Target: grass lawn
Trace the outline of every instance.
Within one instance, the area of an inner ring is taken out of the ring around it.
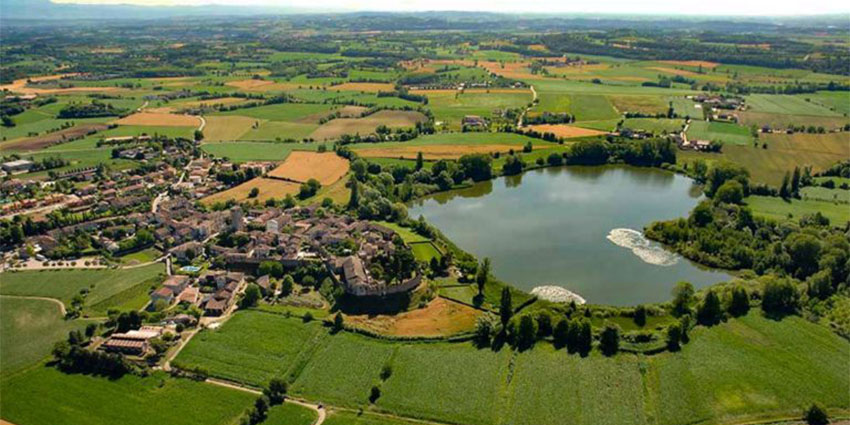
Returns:
[[[99,303],[138,285],[149,285],[151,281],[164,273],[164,265],[159,263],[146,266],[126,269],[66,270],[7,272],[0,281],[0,294],[9,295],[23,295],[56,298],[68,305],[71,299],[83,289],[88,289],[89,293],[85,301],[86,306],[93,306]]]
[[[378,383],[381,369],[389,360],[397,345],[378,341],[350,333],[342,332],[325,339],[309,362],[301,372],[291,389],[291,393],[313,400],[318,400],[334,405],[353,407],[367,404],[371,386]]]
[[[431,242],[420,242],[416,243],[410,244],[410,246],[416,259],[421,262],[429,263],[433,257],[438,259],[442,257],[442,254],[438,248]]]
[[[777,322],[762,317],[755,312],[746,317],[733,320],[711,328],[697,328],[692,332],[690,344],[685,345],[681,353],[666,353],[650,358],[646,386],[653,396],[647,412],[660,423],[677,425],[710,422],[741,422],[744,418],[753,419],[775,416],[796,416],[807,406],[816,401],[828,407],[847,409],[850,405],[850,382],[847,378],[847,360],[850,356],[850,345],[827,328],[813,324],[799,317],[789,317]]]
[[[376,221],[376,224],[386,227],[392,230],[398,234],[406,244],[421,242],[429,242],[429,239],[416,233],[410,228],[401,226],[396,223],[387,222],[383,221]]]
[[[119,259],[122,263],[129,264],[138,264],[145,263],[153,261],[162,256],[162,252],[154,248],[150,248],[128,254],[121,257]]]
[[[441,121],[452,129],[457,130],[461,129],[461,120],[466,115],[477,115],[487,118],[492,117],[493,110],[509,108],[521,108],[530,102],[532,98],[531,91],[520,91],[508,93],[495,91],[490,93],[476,91],[459,94],[455,91],[445,91],[429,92],[425,91],[429,101],[428,107],[432,110],[436,121]]]
[[[786,220],[798,221],[804,215],[819,212],[829,219],[832,226],[841,227],[850,219],[850,207],[846,204],[815,200],[799,200],[795,199],[786,201],[778,197],[754,196],[750,196],[745,199],[746,204],[751,207],[755,215],[761,216],[781,221]]]
[[[608,97],[594,94],[570,94],[570,107],[568,112],[575,116],[576,121],[587,121],[613,119],[618,118],[620,115],[610,102]]]
[[[284,377],[296,363],[300,353],[318,342],[325,333],[320,324],[316,322],[306,325],[298,319],[256,311],[247,311],[238,313],[219,329],[202,331],[192,339],[175,360],[179,367],[198,367],[206,369],[210,375],[257,386],[265,386],[272,377]]]
[[[317,414],[314,410],[292,403],[286,403],[272,407],[269,411],[267,419],[262,423],[265,425],[312,425],[317,418]]]
[[[400,346],[392,362],[392,375],[382,386],[382,396],[377,402],[377,406],[405,416],[419,417],[464,424],[491,424],[496,422],[499,416],[500,392],[508,371],[510,350],[506,349],[496,353],[488,349],[478,350],[467,344],[415,344]]]
[[[54,343],[67,337],[68,332],[75,329],[83,329],[90,321],[80,320],[66,321],[62,315],[59,306],[52,301],[33,299],[21,299],[6,297],[0,297],[0,359],[0,373],[4,376],[38,362],[49,355]]]
[[[319,125],[313,124],[294,123],[281,121],[263,121],[258,128],[252,129],[240,136],[240,140],[267,140],[271,141],[292,139],[297,140],[302,140],[315,130]]]
[[[177,425],[230,425],[236,423],[240,415],[253,404],[256,397],[249,393],[185,379],[172,379],[161,373],[145,378],[129,375],[116,380],[79,374],[69,375],[49,367],[38,367],[0,382],[0,391],[3,395],[0,404],[3,419],[18,425],[111,425],[115,424],[130,425],[168,424]]]

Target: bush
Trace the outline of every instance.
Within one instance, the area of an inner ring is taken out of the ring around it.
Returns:
[[[815,403],[813,403],[809,408],[804,411],[803,419],[805,420],[808,425],[827,425],[829,421],[828,417],[825,411],[822,407]]]
[[[789,314],[793,314],[797,311],[799,300],[799,295],[793,283],[787,279],[770,277],[764,285],[762,300],[762,309],[768,316],[775,317],[781,317]]]

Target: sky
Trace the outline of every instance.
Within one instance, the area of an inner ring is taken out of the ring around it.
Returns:
[[[699,2],[686,2],[666,0],[534,0],[528,1],[506,0],[51,0],[56,3],[112,4],[128,4],[158,6],[181,5],[203,5],[207,4],[284,7],[288,9],[303,9],[307,11],[335,11],[339,12],[360,11],[468,11],[548,13],[600,13],[623,14],[664,14],[744,16],[781,15],[809,15],[843,13],[850,13],[850,2],[839,0],[717,0]]]

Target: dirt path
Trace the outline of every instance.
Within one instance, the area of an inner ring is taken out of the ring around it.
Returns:
[[[201,123],[198,128],[198,131],[203,131],[206,125],[206,121],[204,117],[200,115],[198,115],[199,120],[200,118]]]
[[[54,298],[31,296],[6,295],[0,295],[0,297],[12,298],[23,299],[28,299],[49,301],[57,304],[60,308],[61,313],[63,317],[67,314],[65,306],[62,302]]]
[[[326,410],[322,407],[318,405],[309,403],[305,401],[287,397],[285,402],[295,404],[313,410],[317,413],[317,419],[314,423],[314,425],[320,425],[326,420]],[[262,395],[262,392],[258,390],[227,381],[213,378],[208,378],[205,382],[212,384],[258,395]]]

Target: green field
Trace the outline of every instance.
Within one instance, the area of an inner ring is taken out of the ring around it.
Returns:
[[[431,242],[420,242],[416,243],[410,244],[410,246],[416,259],[421,262],[429,263],[433,257],[439,259],[442,255],[441,251]]]
[[[751,196],[745,199],[746,204],[751,207],[755,215],[761,216],[781,221],[790,220],[798,221],[804,215],[819,212],[830,220],[832,226],[841,227],[850,220],[850,207],[846,204],[814,200],[799,200],[795,199],[786,201],[778,197],[755,196]]]
[[[267,419],[262,423],[265,425],[312,425],[317,418],[316,412],[308,408],[292,403],[285,403],[273,407],[269,409],[268,415]]]
[[[89,293],[85,300],[86,307],[99,305],[99,311],[104,311],[108,307],[103,302],[129,289],[139,286],[147,287],[164,272],[164,264],[157,263],[150,265],[126,269],[82,270],[61,270],[10,272],[4,273],[0,283],[0,294],[7,295],[20,295],[56,298],[68,305],[73,297],[83,289],[88,289]]]
[[[837,112],[831,110],[814,102],[807,102],[804,97],[800,96],[784,95],[772,95],[756,94],[747,96],[746,101],[752,111],[757,112],[794,115],[831,116],[835,116],[842,115]]]
[[[509,108],[522,108],[531,101],[531,92],[501,93],[468,92],[461,94],[453,92],[426,93],[429,101],[428,107],[434,112],[435,120],[446,123],[448,128],[458,130],[461,126],[461,119],[466,115],[477,115],[487,118],[491,117],[494,111]]]
[[[231,425],[236,423],[240,415],[251,406],[256,397],[248,393],[185,379],[174,379],[160,373],[146,378],[130,375],[115,380],[78,374],[65,374],[53,368],[42,366],[0,381],[0,391],[3,395],[0,404],[2,418],[18,425],[147,425],[162,424],[185,425]]]
[[[206,152],[217,157],[227,158],[234,162],[265,161],[281,161],[285,159],[292,150],[308,150],[315,151],[319,143],[304,144],[306,143],[280,143],[258,142],[223,142],[221,143],[207,143],[202,145],[202,149]]]
[[[333,405],[354,407],[368,404],[369,391],[372,385],[380,381],[379,374],[384,364],[388,362],[396,346],[392,344],[373,340],[346,333],[340,333],[324,339],[324,343],[318,349],[298,377],[291,389],[292,393],[313,400],[320,400]]]
[[[642,390],[641,362],[638,357],[629,355],[607,358],[595,352],[586,358],[554,351],[548,344],[539,346],[518,356],[511,386],[511,409],[507,412],[508,423],[517,424],[540,425],[549,424],[554,425],[563,423],[564,418],[571,418],[569,423],[590,425],[602,423],[619,424],[641,424],[647,422],[643,412],[646,396]]]
[[[408,244],[422,242],[426,242],[430,241],[429,239],[416,233],[411,229],[407,227],[403,227],[395,223],[388,222],[382,221],[375,222],[380,225],[388,228],[394,231],[401,237],[404,242]]]
[[[315,124],[308,124],[279,121],[265,121],[260,123],[259,128],[253,128],[241,136],[239,140],[285,140],[289,139],[298,140],[302,140],[310,135],[319,126]]]
[[[58,305],[48,300],[32,299],[23,299],[8,297],[0,297],[0,359],[0,375],[6,376],[20,369],[36,363],[49,355],[54,343],[67,337],[68,331],[85,328],[86,324],[91,322],[80,320],[69,321],[65,320]]]
[[[386,142],[377,144],[373,143],[359,143],[348,145],[352,149],[356,150],[360,148],[383,148],[413,146],[448,145],[483,145],[487,144],[500,145],[514,145],[520,148],[530,141],[533,145],[542,145],[557,146],[556,144],[533,138],[524,135],[511,133],[467,132],[469,133],[456,132],[451,133],[440,133],[422,136],[412,140],[404,142]]]
[[[684,124],[684,120],[678,119],[660,119],[638,118],[632,118],[624,120],[623,127],[632,129],[649,131],[659,135],[667,133],[677,132],[681,131]]]
[[[753,139],[750,129],[740,125],[730,123],[714,122],[708,122],[700,120],[698,121],[692,121],[687,132],[689,139],[717,141],[727,144],[748,145],[752,143]]]
[[[768,320],[754,313],[746,317],[730,321],[712,328],[696,328],[691,337],[692,342],[684,346],[682,353],[665,353],[650,359],[650,367],[646,377],[646,386],[652,395],[652,402],[646,411],[660,423],[675,425],[712,422],[727,422],[776,416],[797,416],[802,409],[815,401],[830,407],[850,408],[850,382],[847,378],[847,360],[850,356],[850,345],[825,327],[816,325],[798,317],[788,317],[779,322]]]
[[[382,396],[376,404],[380,407],[407,416],[422,417],[455,423],[472,424],[493,424],[499,419],[502,403],[500,397],[508,369],[510,350],[504,349],[498,352],[476,349],[468,344],[420,344],[400,346],[392,362],[393,374],[382,386]]]
[[[284,103],[248,108],[242,108],[215,114],[216,115],[233,115],[246,116],[262,120],[279,121],[295,121],[302,120],[313,115],[325,114],[329,114],[334,105],[324,104],[288,103]],[[318,116],[315,121],[319,120]]]
[[[410,421],[399,418],[374,414],[369,412],[357,413],[345,411],[335,411],[330,413],[325,420],[324,425],[414,425],[421,424],[421,422],[412,420]]]
[[[801,196],[804,200],[818,200],[836,203],[843,203],[845,204],[850,203],[850,190],[838,189],[830,189],[822,187],[805,187],[800,190]]]
[[[211,375],[256,386],[266,385],[271,378],[286,376],[302,351],[317,343],[319,338],[325,335],[318,323],[306,325],[301,324],[299,319],[290,319],[283,316],[255,311],[248,311],[234,316],[220,329],[200,332],[182,351],[175,361],[182,367],[200,367],[206,369]]]

